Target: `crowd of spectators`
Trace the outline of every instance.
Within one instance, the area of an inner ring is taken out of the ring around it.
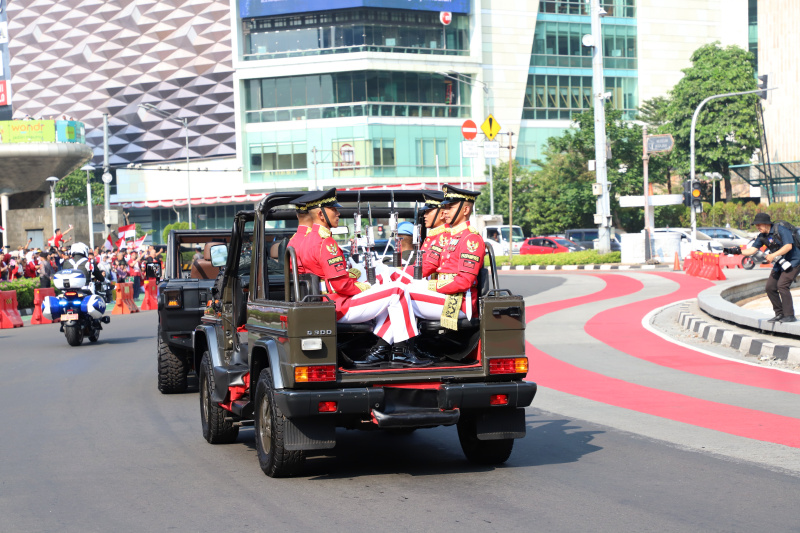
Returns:
[[[26,278],[32,279],[38,278],[42,288],[50,288],[55,273],[61,269],[63,262],[70,258],[69,246],[51,247],[43,249],[30,247],[31,241],[24,245],[15,250],[5,247],[0,255],[0,281],[10,281]],[[164,256],[151,245],[143,253],[125,248],[109,250],[98,247],[90,252],[88,258],[90,272],[95,265],[104,273],[106,281],[113,282],[133,282],[134,298],[138,297],[142,289],[147,263],[156,263],[159,271],[163,271]]]

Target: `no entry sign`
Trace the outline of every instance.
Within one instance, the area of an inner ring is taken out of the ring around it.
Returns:
[[[476,124],[471,120],[467,120],[463,123],[461,131],[463,136],[466,140],[471,140],[475,139],[478,130]]]

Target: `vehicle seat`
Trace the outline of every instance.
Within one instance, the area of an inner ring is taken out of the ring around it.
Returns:
[[[490,290],[490,273],[488,268],[484,267],[480,269],[477,279],[477,289],[479,298],[483,298],[487,296]],[[430,320],[418,319],[418,327],[421,334],[437,335],[444,329],[441,324],[440,320]],[[458,331],[462,332],[474,333],[480,326],[480,319],[474,315],[472,319],[463,318],[458,320]]]
[[[189,278],[194,279],[216,279],[221,268],[212,266],[210,252],[210,248],[221,243],[210,242],[205,244],[202,259],[195,260],[192,264]]]

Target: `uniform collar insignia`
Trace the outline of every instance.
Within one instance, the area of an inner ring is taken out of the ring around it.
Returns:
[[[451,234],[455,236],[461,233],[469,228],[469,221],[465,221],[453,228],[451,228]]]
[[[315,224],[318,228],[318,232],[320,236],[324,239],[329,237],[332,235],[329,229],[326,228],[322,226]]]
[[[428,231],[427,235],[431,237],[438,235],[441,233],[449,233],[451,228],[448,226],[444,225],[432,229]]]

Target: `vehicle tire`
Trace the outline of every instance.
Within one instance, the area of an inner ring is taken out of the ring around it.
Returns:
[[[78,325],[66,326],[65,324],[64,330],[67,341],[70,346],[78,346],[82,344],[83,338],[83,333],[82,328]]]
[[[744,257],[742,261],[742,265],[744,269],[748,270],[752,270],[755,266],[755,260],[751,257]]]
[[[257,454],[261,468],[265,474],[271,477],[283,477],[297,473],[304,464],[305,456],[302,451],[289,451],[285,449],[285,417],[274,400],[274,392],[271,374],[269,369],[263,369],[260,373],[256,387],[255,398],[254,425]]]
[[[457,425],[457,429],[460,443],[463,451],[466,457],[470,462],[483,465],[494,465],[504,463],[509,457],[512,451],[514,439],[484,440],[477,439],[476,422],[475,417],[462,413],[461,418]]]
[[[186,391],[188,386],[188,379],[189,367],[187,357],[183,354],[178,354],[172,351],[168,344],[163,341],[161,327],[159,326],[157,334],[158,370],[158,390],[163,394],[181,393]]]
[[[93,343],[96,343],[99,339],[100,331],[102,330],[98,329],[92,329],[92,333],[88,336],[89,341]]]
[[[203,436],[210,444],[228,444],[236,441],[240,429],[230,421],[225,420],[229,413],[210,400],[214,389],[214,379],[212,371],[211,359],[207,350],[202,357],[199,373],[199,396]]]

